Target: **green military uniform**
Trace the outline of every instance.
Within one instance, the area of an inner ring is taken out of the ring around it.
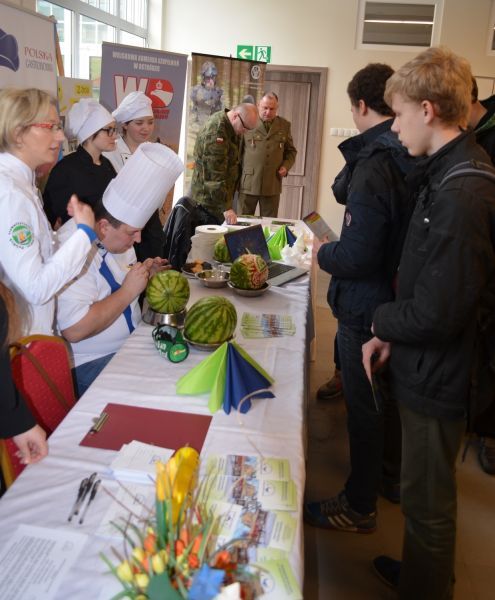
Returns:
[[[242,170],[239,201],[241,214],[254,214],[258,200],[260,204],[260,212],[262,216],[277,217],[279,201],[282,185],[282,179],[278,174],[278,170],[283,166],[289,171],[294,163],[297,152],[293,144],[290,122],[277,115],[269,127],[259,119],[256,128],[244,134],[242,145]]]
[[[194,200],[203,206],[221,222],[225,221],[223,212],[232,208],[232,200],[239,176],[239,155],[240,137],[236,133],[227,115],[228,109],[214,113],[207,121],[197,136],[194,152],[194,159],[195,163],[191,186],[191,193]]]

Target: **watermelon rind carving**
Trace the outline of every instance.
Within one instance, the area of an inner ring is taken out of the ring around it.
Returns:
[[[221,296],[208,296],[200,299],[189,308],[185,319],[184,328],[184,334],[186,339],[200,344],[217,344],[222,343],[232,337],[236,327],[237,321],[237,313],[233,304],[227,299]]]
[[[166,270],[158,273],[151,277],[146,288],[146,298],[150,307],[156,312],[164,314],[173,314],[181,312],[185,307],[189,299],[190,293],[189,283],[184,275],[174,270]]]
[[[260,289],[266,283],[268,276],[268,267],[265,260],[259,255],[253,254],[244,254],[237,258],[232,265],[230,273],[230,282],[236,287],[242,289],[251,290]]]

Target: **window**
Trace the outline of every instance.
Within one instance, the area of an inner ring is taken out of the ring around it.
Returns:
[[[490,55],[495,55],[495,0],[492,0],[492,7],[489,25],[488,43],[487,52]]]
[[[412,2],[399,2],[391,0],[383,0],[379,2],[364,0],[360,0],[357,48],[364,48],[412,50],[430,47],[439,41],[441,10],[443,6],[443,0],[416,0]]]
[[[37,0],[36,4],[38,12],[46,16],[54,16],[57,21],[57,29],[66,76],[87,79],[94,79],[94,87],[99,85],[99,66],[101,62],[101,45],[103,41],[114,42],[143,47],[147,45],[148,0],[58,0],[51,2],[44,0]]]

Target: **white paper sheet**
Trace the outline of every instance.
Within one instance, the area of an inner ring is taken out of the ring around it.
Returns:
[[[0,597],[4,600],[51,600],[55,595],[63,579],[78,557],[88,537],[87,535],[66,530],[59,530],[49,529],[27,525],[20,525],[16,530],[4,548],[0,558]]]

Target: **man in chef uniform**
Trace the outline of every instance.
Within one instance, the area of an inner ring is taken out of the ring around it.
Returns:
[[[138,297],[146,287],[149,277],[167,266],[167,260],[159,257],[137,262],[133,244],[140,239],[142,229],[183,170],[183,164],[174,152],[161,144],[143,143],[128,160],[117,176],[109,185],[95,208],[97,240],[80,275],[59,294],[57,315],[59,327],[64,337],[70,342],[74,357],[76,382],[79,396],[83,394],[141,320]],[[71,218],[59,231],[59,238],[63,242],[70,237],[75,225]]]

